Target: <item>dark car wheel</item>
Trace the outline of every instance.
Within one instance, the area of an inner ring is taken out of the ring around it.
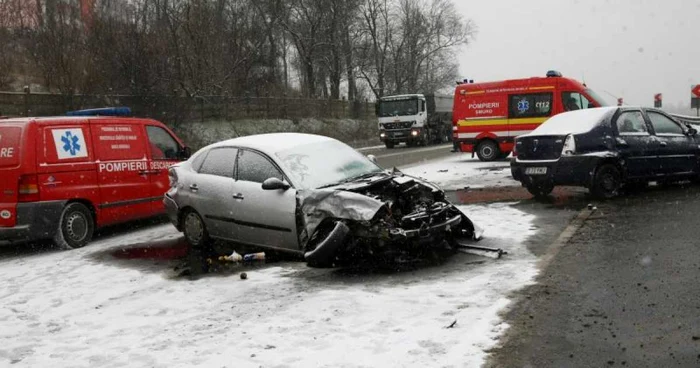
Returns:
[[[498,146],[496,142],[487,139],[481,142],[477,147],[477,154],[478,158],[482,161],[493,161],[499,158],[501,154]]]
[[[615,166],[611,164],[605,164],[597,168],[595,175],[590,191],[596,198],[609,199],[617,196],[623,183],[622,180],[622,176],[620,170]]]
[[[58,230],[54,238],[54,243],[63,249],[69,250],[83,247],[89,243],[93,235],[95,226],[92,212],[82,203],[75,202],[67,205],[64,209],[61,216]]]
[[[387,149],[391,149],[394,148],[394,143],[390,141],[385,141],[385,145]]]
[[[552,192],[554,188],[554,184],[549,182],[542,182],[540,183],[531,183],[526,185],[527,190],[536,198],[543,198],[548,196]]]

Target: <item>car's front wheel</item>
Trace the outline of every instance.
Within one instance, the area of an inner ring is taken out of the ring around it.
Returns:
[[[622,175],[619,169],[615,165],[609,164],[603,164],[597,168],[590,191],[596,198],[609,199],[618,195],[623,184]]]
[[[527,190],[536,198],[543,198],[548,196],[552,192],[554,188],[554,184],[550,182],[541,182],[539,183],[530,183],[526,185]]]

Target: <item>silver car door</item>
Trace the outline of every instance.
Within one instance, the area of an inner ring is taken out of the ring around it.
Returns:
[[[233,201],[234,213],[239,232],[237,236],[241,242],[280,249],[299,250],[298,245],[296,221],[296,193],[295,188],[271,190],[262,190],[262,182],[270,177],[285,178],[280,170],[266,157],[260,153],[250,150],[240,149],[238,159],[237,179],[234,185],[234,192],[230,199]]]
[[[191,192],[189,203],[203,218],[210,236],[217,238],[236,240],[232,235],[237,233],[236,224],[234,220],[234,210],[231,206],[231,194],[234,190],[234,172],[237,149],[230,147],[212,148],[208,153],[201,166],[198,174],[194,176],[184,189]]]

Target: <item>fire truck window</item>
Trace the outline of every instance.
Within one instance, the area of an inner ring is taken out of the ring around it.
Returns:
[[[147,131],[153,159],[158,160],[174,160],[178,159],[178,155],[180,148],[179,144],[175,140],[169,133],[160,127],[152,126],[148,126]]]
[[[562,100],[565,111],[570,111],[590,108],[594,107],[592,103],[583,95],[579,93],[575,92],[562,92]]]
[[[264,182],[267,178],[275,177],[284,180],[284,176],[280,172],[266,157],[254,152],[245,150],[241,150],[238,160],[238,180],[255,182],[260,183]]]
[[[422,100],[421,109],[422,112],[425,112],[426,110],[426,101]]]
[[[552,93],[539,93],[537,94],[529,94],[511,95],[509,101],[509,117],[512,118],[541,117],[547,117],[551,115],[552,107]]]
[[[198,173],[220,176],[229,178],[233,178],[235,160],[238,150],[235,148],[226,147],[228,148],[216,148],[209,151],[206,155],[206,157]]]

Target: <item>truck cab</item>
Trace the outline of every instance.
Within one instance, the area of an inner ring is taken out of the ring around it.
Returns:
[[[389,148],[393,148],[396,144],[405,143],[409,146],[418,145],[424,145],[435,142],[447,142],[450,138],[450,130],[452,107],[452,98],[448,96],[440,96],[429,94],[407,94],[383,97],[377,101],[377,109],[379,136],[380,140]]]

